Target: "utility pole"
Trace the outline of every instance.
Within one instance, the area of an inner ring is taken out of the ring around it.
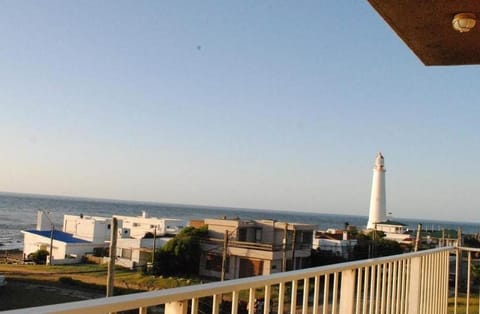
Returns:
[[[43,222],[43,217],[44,215],[46,219],[47,218],[51,226],[50,240],[49,255],[48,260],[48,264],[47,263],[47,262],[44,264],[48,265],[50,265],[51,267],[53,260],[53,246],[54,232],[55,226],[53,222],[48,215],[46,210],[40,209],[39,210],[42,214],[42,220]],[[38,224],[37,227],[38,229]]]
[[[114,280],[115,263],[116,253],[116,249],[118,230],[118,222],[116,217],[112,217],[112,224],[110,241],[109,256],[110,257],[108,265],[107,281],[107,285],[106,296],[107,297],[113,296]]]
[[[54,230],[54,226],[52,222],[52,224],[50,238],[49,258],[49,265],[52,266],[53,258],[53,246]]]
[[[296,240],[296,231],[295,226],[293,226],[293,230],[292,245],[292,265],[294,271],[296,268],[295,258]]]
[[[441,243],[440,247],[442,247],[446,246],[445,233],[445,228],[442,228],[442,236]]]
[[[155,261],[155,257],[156,245],[156,237],[157,229],[156,225],[154,231],[153,244],[152,261],[152,266]]]
[[[421,238],[421,234],[422,224],[418,224],[417,229],[416,239],[415,244],[414,250],[415,252],[418,251],[419,245]]]
[[[228,230],[225,230],[224,241],[222,258],[222,262],[221,277],[221,281],[224,281],[225,277],[227,257],[228,243]]]
[[[284,226],[284,235],[282,243],[282,272],[284,272],[286,271],[287,259],[287,247],[288,229],[288,223],[285,223]]]

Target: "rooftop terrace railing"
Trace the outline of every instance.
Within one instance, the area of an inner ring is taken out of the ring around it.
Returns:
[[[162,290],[98,299],[11,311],[8,313],[85,313],[89,314],[119,312],[133,309],[141,313],[214,313],[265,313],[323,313],[345,314],[400,313],[408,314],[423,313],[448,313],[450,254],[457,252],[457,256],[461,256],[460,248],[446,247],[429,250],[393,256],[332,265],[274,274],[172,289]],[[471,259],[471,253],[480,251],[467,249],[467,259]],[[455,301],[458,294],[458,280],[455,280]],[[456,267],[457,279],[462,264],[458,263]]]

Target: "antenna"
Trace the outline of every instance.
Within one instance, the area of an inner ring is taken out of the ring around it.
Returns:
[[[50,211],[42,210],[44,209],[39,209],[44,215],[47,218],[51,225],[50,241],[49,256],[49,263],[47,264],[46,262],[46,265],[50,265],[51,267],[53,259],[52,253],[53,255],[53,238],[54,234],[55,226],[52,220],[49,216]]]

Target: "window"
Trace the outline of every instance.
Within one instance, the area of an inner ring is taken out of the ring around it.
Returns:
[[[132,254],[132,249],[122,249],[122,252],[121,257],[127,259],[131,260]]]
[[[241,228],[239,229],[238,230],[238,241],[246,241],[247,236],[247,232],[246,228]]]
[[[222,268],[222,255],[208,254],[206,258],[206,263],[205,267],[207,270],[211,270],[219,272],[221,272]],[[229,266],[228,268],[228,266],[230,262],[228,256],[226,262],[227,268],[226,266],[225,272],[228,273]]]
[[[262,229],[256,229],[255,232],[255,242],[258,243],[262,241]]]

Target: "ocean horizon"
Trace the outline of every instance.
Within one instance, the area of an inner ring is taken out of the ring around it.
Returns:
[[[343,229],[346,222],[360,229],[365,228],[368,220],[368,216],[358,215],[322,213],[303,211],[289,211],[269,209],[238,208],[215,206],[134,201],[47,195],[26,194],[5,192],[0,192],[0,250],[11,249],[18,249],[23,247],[23,235],[20,230],[34,229],[36,225],[37,209],[48,210],[56,228],[62,229],[63,219],[64,214],[78,215],[111,216],[115,214],[121,215],[140,216],[144,209],[153,217],[180,218],[188,221],[196,219],[228,217],[226,218],[255,219],[267,219],[290,222],[316,224],[319,230],[325,230],[329,228]],[[461,226],[463,233],[473,234],[480,232],[480,223],[447,221],[417,218],[388,217],[406,224],[410,230],[416,230],[418,223],[422,224],[424,230],[456,229]]]

